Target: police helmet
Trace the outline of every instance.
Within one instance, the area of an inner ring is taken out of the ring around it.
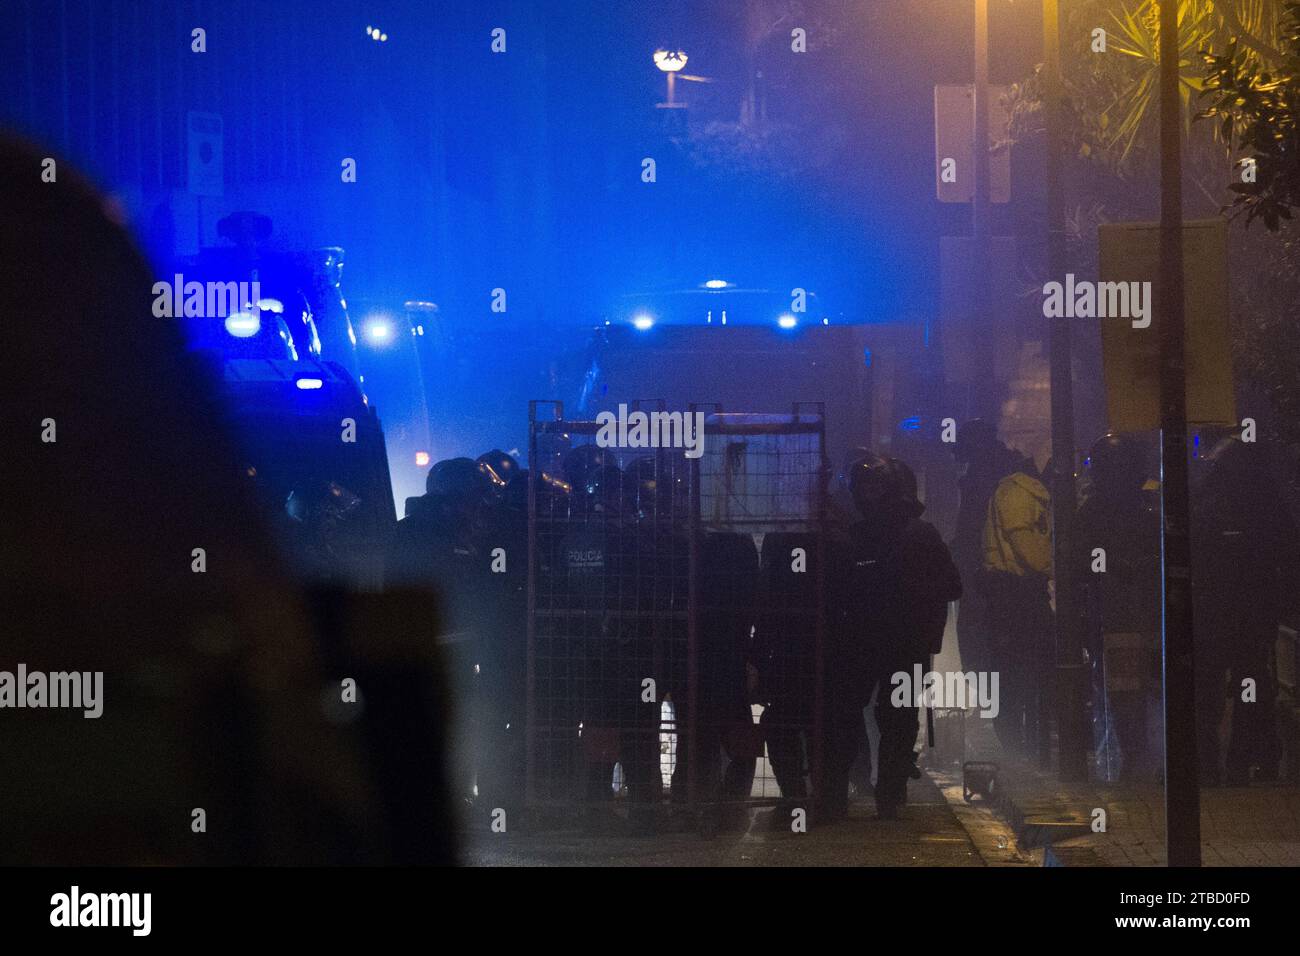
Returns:
[[[914,472],[903,461],[869,452],[853,464],[849,471],[849,485],[855,503],[862,514],[894,513],[899,515],[916,516],[924,510],[918,499],[918,486]]]
[[[513,482],[520,472],[519,464],[513,456],[499,449],[494,449],[479,456],[477,460],[477,465],[480,472],[497,492],[502,492]]]
[[[463,499],[482,497],[490,492],[491,486],[487,479],[480,471],[477,462],[465,457],[440,460],[431,467],[426,480],[426,492],[431,495],[440,495]]]

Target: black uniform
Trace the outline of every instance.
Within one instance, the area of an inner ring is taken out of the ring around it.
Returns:
[[[1104,701],[1109,720],[1097,720],[1104,734],[1108,725],[1114,729],[1120,752],[1120,767],[1110,766],[1129,778],[1147,763],[1147,702],[1157,683],[1157,640],[1160,616],[1160,530],[1158,513],[1143,499],[1140,476],[1124,485],[1098,484],[1079,509],[1080,553],[1076,575],[1086,585],[1089,646],[1099,698]],[[1093,572],[1093,549],[1103,548],[1107,567],[1102,573]]]
[[[1216,450],[1212,467],[1195,500],[1193,566],[1200,769],[1205,783],[1248,784],[1253,766],[1265,780],[1277,778],[1281,752],[1275,721],[1276,676],[1272,669],[1278,624],[1294,606],[1300,571],[1300,534],[1258,450],[1234,441]],[[1232,701],[1232,732],[1225,756],[1220,753],[1218,731],[1225,705],[1225,682]],[[1254,704],[1242,701],[1242,680],[1254,679],[1257,695]]]
[[[761,724],[772,769],[784,802],[800,802],[808,797],[807,765],[820,742],[814,739],[816,691],[815,661],[818,606],[824,606],[825,595],[818,582],[816,561],[821,552],[816,534],[793,532],[769,532],[763,538],[757,618],[755,624],[754,653],[764,705]],[[807,557],[807,570],[794,571],[792,553],[800,548]]]
[[[701,800],[741,801],[750,795],[760,745],[753,724],[747,688],[747,668],[753,659],[752,640],[759,569],[758,551],[750,534],[718,532],[702,536],[698,593],[695,739],[701,758],[695,773],[696,793]],[[685,794],[689,767],[687,675],[682,674],[674,684],[678,731],[677,762],[673,777],[674,799]],[[723,770],[720,757],[724,752],[727,760]]]
[[[589,802],[611,799],[614,763],[620,762],[630,798],[636,803],[656,799],[662,792],[659,774],[659,702],[642,700],[642,680],[654,676],[654,645],[652,629],[652,578],[654,555],[636,529],[612,511],[591,510],[571,522],[557,539],[543,566],[539,588],[543,593],[538,624],[537,684],[539,689],[539,728],[555,758],[550,769],[558,772],[567,762],[580,780]],[[562,794],[565,781],[551,780]]]
[[[516,806],[523,794],[525,772],[527,581],[527,514],[512,501],[502,500],[489,510],[476,537],[474,577],[482,583],[481,634],[476,681],[476,699],[483,751],[479,756],[478,790],[480,799],[488,808]]]
[[[836,741],[828,766],[828,802],[833,809],[847,785],[847,772],[860,745],[862,730],[861,712],[875,689],[877,699],[874,712],[880,735],[876,796],[878,808],[896,808],[905,802],[906,782],[913,770],[919,710],[912,706],[893,706],[891,677],[899,671],[911,675],[916,664],[927,670],[930,656],[940,651],[949,603],[961,597],[960,578],[946,545],[935,528],[917,517],[901,517],[895,521],[861,521],[848,529],[846,561],[836,563],[836,581],[833,656],[842,663],[830,681],[836,716]]]
[[[919,518],[925,507],[917,500],[915,475],[898,459],[869,455],[853,467],[852,480],[854,499],[863,520],[849,528],[844,552],[833,555],[828,658],[828,687],[830,740],[823,813],[832,819],[846,810],[848,772],[862,740],[861,710],[875,691],[875,716],[881,735],[875,796],[879,815],[892,819],[906,800],[906,782],[915,770],[914,750],[919,714],[915,697],[894,702],[892,675],[913,673],[918,665],[927,670],[929,657],[940,651],[949,602],[961,598],[961,580],[948,549],[936,529]]]

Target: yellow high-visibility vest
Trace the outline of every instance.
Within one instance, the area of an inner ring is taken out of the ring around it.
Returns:
[[[1023,576],[1029,573],[1050,573],[1052,557],[1050,495],[1042,482],[1022,472],[1016,472],[1002,479],[990,500],[983,533],[984,566],[986,570]]]

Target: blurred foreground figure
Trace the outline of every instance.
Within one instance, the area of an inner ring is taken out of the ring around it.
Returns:
[[[834,548],[831,566],[831,611],[828,622],[827,688],[829,744],[825,794],[820,805],[823,820],[841,819],[847,811],[848,772],[864,738],[862,712],[875,691],[875,718],[881,734],[875,797],[878,813],[883,819],[896,819],[906,800],[906,781],[915,774],[915,748],[920,710],[915,699],[896,693],[892,675],[907,674],[910,682],[916,667],[928,672],[930,657],[940,652],[949,604],[963,594],[959,573],[937,529],[919,518],[925,507],[918,501],[915,475],[898,459],[869,455],[856,462],[850,473],[850,486],[861,520],[849,527],[843,552]]]
[[[1079,509],[1079,553],[1077,578],[1086,587],[1089,646],[1101,706],[1097,722],[1102,751],[1101,773],[1107,779],[1133,780],[1140,772],[1154,778],[1156,762],[1148,752],[1148,712],[1159,698],[1160,556],[1160,516],[1143,495],[1148,473],[1143,445],[1136,436],[1108,434],[1095,443],[1088,456],[1089,492]],[[1115,760],[1109,743],[1112,730],[1118,744],[1119,760]]]
[[[485,750],[477,700],[479,660],[488,628],[485,616],[492,601],[490,574],[480,536],[493,488],[474,460],[465,457],[441,460],[431,467],[426,479],[426,495],[406,500],[406,516],[399,521],[385,563],[385,585],[421,589],[436,596],[445,610],[436,629],[436,641],[447,659],[454,701],[451,772],[453,795],[462,809],[472,803],[479,757]]]
[[[1263,447],[1245,444],[1235,437],[1223,440],[1211,453],[1209,470],[1193,502],[1193,571],[1200,771],[1205,785],[1245,786],[1253,779],[1277,780],[1281,751],[1277,729],[1275,655],[1278,625],[1295,606],[1300,573],[1300,536],[1271,473]],[[1225,755],[1221,750],[1219,731],[1228,694],[1231,699],[1231,729]],[[1245,680],[1254,681],[1254,698],[1246,701]]]
[[[86,720],[80,710],[6,710],[0,725],[6,772],[0,788],[0,860],[7,863],[112,864],[450,862],[451,850],[441,772],[438,662],[424,655],[418,620],[435,618],[437,609],[422,599],[303,590],[284,571],[224,429],[206,370],[184,351],[177,324],[151,314],[153,277],[100,199],[61,162],[57,183],[40,182],[41,154],[0,142],[0,183],[8,225],[0,234],[0,312],[30,318],[12,323],[6,335],[2,400],[5,434],[0,476],[11,493],[0,529],[0,548],[16,561],[0,582],[5,619],[4,670],[103,672],[102,716]],[[343,679],[356,681],[356,703],[345,702]]]

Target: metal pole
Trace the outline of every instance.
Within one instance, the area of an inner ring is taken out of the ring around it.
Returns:
[[[536,747],[538,739],[537,727],[536,660],[537,569],[538,565],[537,493],[542,463],[538,453],[538,440],[537,401],[529,401],[527,521],[528,562],[527,569],[526,658],[525,715],[525,805],[531,808],[537,801],[537,772]],[[554,747],[553,739],[548,741],[548,746]]]
[[[1068,318],[1053,318],[1050,333],[1051,412],[1052,432],[1053,559],[1055,582],[1055,696],[1059,751],[1059,775],[1063,781],[1080,781],[1088,778],[1084,700],[1088,674],[1082,659],[1081,621],[1075,564],[1077,557],[1074,417],[1073,413],[1071,332]],[[1061,141],[1063,94],[1060,67],[1059,0],[1043,0],[1043,15],[1046,149],[1047,153],[1047,204],[1049,277],[1064,282],[1066,259]]]
[[[1179,80],[1178,0],[1160,0],[1160,113],[1161,191],[1158,325],[1160,356],[1162,565],[1163,581],[1163,652],[1166,788],[1166,840],[1168,866],[1200,866],[1200,801],[1196,743],[1193,628],[1191,601],[1186,400],[1183,236],[1182,231],[1181,144],[1182,123]]]
[[[989,279],[991,242],[989,216],[989,141],[988,118],[989,76],[989,41],[988,0],[974,0],[974,77],[973,94],[974,128],[973,133],[974,189],[972,207],[973,260],[975,296],[974,319],[979,360],[977,367],[985,371],[976,377],[972,390],[973,414],[997,422],[999,415],[996,405],[997,387],[993,373],[995,341]]]
[[[699,579],[702,567],[701,544],[701,478],[700,459],[692,458],[689,464],[689,533],[687,633],[687,698],[685,735],[687,768],[686,778],[688,806],[695,810],[699,808],[698,766],[701,756],[698,739],[699,673]],[[681,720],[676,720],[679,745],[682,739]],[[691,404],[688,413],[694,416],[697,405]],[[710,754],[708,759],[713,759],[716,755]]]

